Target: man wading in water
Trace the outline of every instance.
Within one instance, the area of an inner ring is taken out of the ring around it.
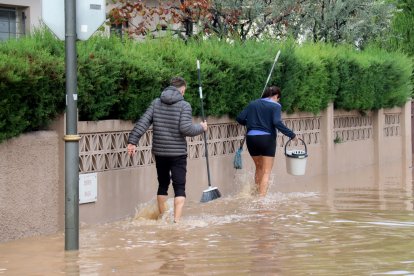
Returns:
[[[139,140],[152,124],[153,128],[152,152],[155,158],[159,186],[157,193],[157,200],[160,216],[165,212],[165,203],[168,198],[168,190],[171,179],[175,195],[174,200],[174,222],[178,222],[181,217],[186,195],[185,190],[187,166],[187,147],[186,136],[194,137],[201,134],[208,129],[207,122],[202,122],[198,124],[192,124],[192,110],[191,105],[183,99],[186,88],[186,83],[184,79],[180,77],[175,77],[171,79],[170,84],[162,93],[160,97],[154,100],[143,115],[136,123],[133,129],[129,135],[127,149],[130,156],[135,154],[136,150],[136,146]]]

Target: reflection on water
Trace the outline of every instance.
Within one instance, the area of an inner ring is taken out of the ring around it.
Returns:
[[[306,275],[414,275],[414,220],[412,183],[399,166],[390,166],[381,170],[370,168],[348,174],[321,177],[310,179],[302,177],[291,183],[279,183],[276,176],[272,177],[269,195],[262,200],[252,196],[250,187],[252,172],[239,172],[235,177],[235,194],[207,203],[187,202],[183,219],[179,224],[173,224],[171,202],[169,210],[163,218],[156,220],[155,200],[137,208],[137,215],[129,220],[96,226],[83,226],[80,232],[80,250],[75,252],[64,252],[64,234],[38,237],[0,244],[0,275]]]

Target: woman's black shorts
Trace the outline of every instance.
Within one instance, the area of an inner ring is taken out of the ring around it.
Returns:
[[[272,135],[247,135],[246,138],[246,144],[250,155],[253,156],[265,156],[274,157],[276,152],[276,139],[274,139]]]

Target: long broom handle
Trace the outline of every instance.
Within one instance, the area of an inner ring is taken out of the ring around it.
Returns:
[[[201,78],[200,63],[198,59],[197,61],[198,80],[199,84],[199,92],[201,107],[202,120],[205,121],[204,106],[203,101],[203,97],[201,81]],[[205,153],[207,169],[208,181],[208,186],[211,187],[211,183],[210,172],[208,155],[207,136],[206,131],[203,132],[204,137],[205,149]]]
[[[278,59],[281,51],[279,50],[277,53],[270,71],[266,82],[263,90],[261,96],[262,97],[265,91],[269,81],[272,75],[273,71],[273,70]]]
[[[262,97],[265,91],[269,81],[271,77],[276,63],[278,59],[281,52],[280,50],[279,50],[276,55],[272,66],[270,71],[266,82],[263,90],[261,96]],[[241,143],[239,148],[242,149],[245,142],[246,136],[246,134],[241,142]]]

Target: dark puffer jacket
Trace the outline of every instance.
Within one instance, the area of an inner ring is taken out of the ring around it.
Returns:
[[[141,137],[153,123],[153,145],[152,150],[154,155],[159,156],[179,156],[187,154],[187,147],[186,136],[195,136],[200,134],[204,131],[201,125],[192,123],[192,112],[191,105],[185,101],[179,90],[172,86],[168,86],[162,93],[160,97],[154,100],[146,111],[136,123],[128,138],[128,143],[136,145]]]

